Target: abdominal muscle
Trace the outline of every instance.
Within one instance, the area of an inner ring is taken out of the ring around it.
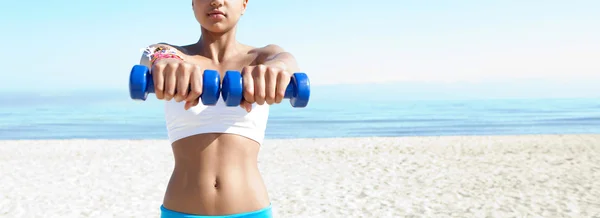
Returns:
[[[257,210],[267,207],[270,203],[268,195],[257,165],[257,160],[259,148],[259,144],[252,140],[241,136],[230,134],[210,133],[192,136],[176,141],[172,145],[175,161],[175,166],[164,197],[163,206],[170,210],[182,213],[200,215],[224,215],[248,212]]]

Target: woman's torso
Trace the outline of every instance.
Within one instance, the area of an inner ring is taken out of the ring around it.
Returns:
[[[226,133],[201,133],[176,140],[172,143],[172,147],[175,161],[175,166],[166,191],[163,204],[166,208],[183,213],[207,215],[214,215],[233,214],[258,210],[266,207],[270,204],[268,195],[257,165],[257,161],[260,144],[256,140],[236,134]],[[188,62],[199,65],[205,69],[217,70],[222,76],[226,70],[235,70],[240,71],[244,66],[255,65],[256,55],[248,53],[252,48],[245,46],[239,54],[218,64],[204,57],[196,56],[184,56],[183,58]],[[194,114],[192,107],[190,112],[178,111],[180,118],[187,119],[193,123],[194,116],[207,116],[200,111]],[[166,103],[166,110],[183,110],[183,103],[177,103],[173,100]],[[241,116],[240,111],[247,113],[244,109],[237,107],[224,109],[229,111],[225,116]],[[253,126],[249,125],[241,128],[257,128],[256,132],[264,134],[263,125]],[[264,119],[266,125],[266,115],[264,110],[262,115],[246,119]],[[180,47],[180,51],[190,54],[190,48]],[[217,110],[213,109],[209,116],[219,116]],[[197,107],[203,108],[201,101]],[[232,119],[241,119],[241,117],[235,117]],[[234,113],[230,110],[239,110]],[[268,107],[266,104],[260,107]],[[166,124],[169,125],[169,117]]]

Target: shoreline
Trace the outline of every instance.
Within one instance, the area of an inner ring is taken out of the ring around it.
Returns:
[[[566,134],[558,135],[428,136],[340,138],[266,139],[259,155],[259,166],[270,195],[276,217],[294,218],[299,217],[487,217],[600,217],[600,134]],[[157,217],[164,193],[173,165],[171,149],[167,140],[152,140],[69,139],[65,140],[5,140],[0,142],[0,217],[60,216],[91,217]]]
[[[339,139],[343,140],[350,139],[369,139],[373,138],[392,139],[428,138],[452,138],[461,137],[486,138],[491,137],[491,138],[514,137],[545,137],[568,136],[600,136],[600,132],[598,133],[568,133],[554,134],[550,133],[534,134],[484,134],[462,135],[411,135],[389,136],[362,136],[354,137],[356,136],[346,137],[313,137],[291,138],[265,138],[265,141],[300,140],[328,140]],[[30,142],[39,141],[168,141],[167,137],[161,138],[52,138],[30,139],[0,139],[0,143],[14,141],[25,142],[32,141]]]

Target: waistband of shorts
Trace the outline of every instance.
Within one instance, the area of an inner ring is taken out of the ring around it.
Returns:
[[[167,209],[162,204],[160,208],[161,210],[161,218],[272,218],[272,205],[270,204],[265,208],[254,211],[236,214],[226,215],[209,216],[201,215],[187,214],[174,211]]]

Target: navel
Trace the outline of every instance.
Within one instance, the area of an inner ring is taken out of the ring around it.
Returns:
[[[218,190],[220,188],[220,184],[219,179],[217,176],[214,181],[214,188]]]

